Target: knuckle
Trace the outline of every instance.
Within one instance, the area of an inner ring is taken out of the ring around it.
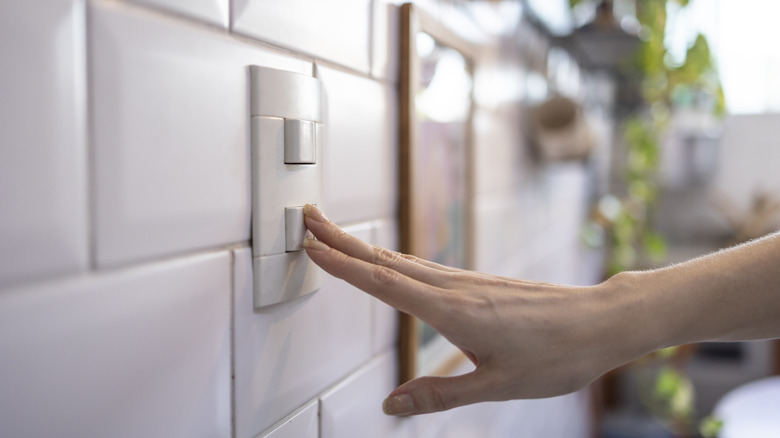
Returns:
[[[380,247],[375,246],[372,248],[373,256],[373,263],[382,266],[393,266],[398,263],[399,259],[399,255],[396,253],[387,249]]]
[[[413,263],[419,264],[421,260],[419,257],[413,255],[407,254],[400,254],[400,257],[404,259]]]
[[[452,401],[448,396],[445,390],[440,385],[436,384],[430,384],[427,389],[427,398],[429,401],[429,406],[432,411],[443,411],[449,409],[450,405]]]
[[[372,277],[378,284],[383,285],[387,285],[392,284],[398,281],[399,275],[396,271],[384,266],[375,266],[372,272]]]
[[[333,232],[334,234],[334,240],[340,243],[345,243],[351,236],[345,231],[341,228],[337,226]]]
[[[461,272],[457,272],[448,274],[452,283],[458,284],[477,285],[481,283],[481,280],[474,275],[469,273]]]

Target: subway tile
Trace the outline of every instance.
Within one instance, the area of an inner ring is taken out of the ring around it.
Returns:
[[[319,438],[319,419],[318,412],[319,404],[316,398],[282,420],[276,425],[271,427],[269,431],[261,434],[261,438]]]
[[[414,417],[404,418],[383,415],[381,407],[382,401],[396,386],[396,354],[388,352],[376,358],[320,397],[320,438],[360,438],[372,436],[381,437],[398,437],[417,436],[416,428],[420,420]]]
[[[514,406],[512,418],[516,421],[504,421],[502,433],[509,436],[535,438],[541,436],[553,438],[584,438],[590,435],[590,421],[589,392],[588,389],[562,396],[536,400],[522,400],[511,402]]]
[[[588,393],[586,390],[568,395],[544,399],[480,403],[453,409],[451,418],[433,434],[426,433],[425,437],[448,438],[464,438],[478,436],[532,438],[540,437],[573,438],[588,436],[590,429]]]
[[[0,409],[3,436],[114,437],[230,437],[230,254],[224,251],[119,271],[5,291],[0,297]]]
[[[0,83],[0,204],[0,287],[46,276],[84,271],[88,262],[85,120],[86,116],[84,74],[84,7],[80,1],[40,1],[35,2],[4,2],[0,7],[0,57],[3,61],[3,79]]]
[[[394,83],[398,81],[400,50],[399,44],[400,38],[400,9],[394,0],[375,0],[372,6],[373,10],[371,35],[371,73],[372,77]]]
[[[393,215],[396,201],[396,170],[395,97],[391,86],[317,65],[317,76],[323,81],[328,109],[326,132],[324,205],[330,218],[339,223],[350,223]]]
[[[398,335],[398,326],[399,314],[394,308],[375,298],[371,298],[373,331],[372,352],[375,354],[392,349],[397,345]],[[397,221],[394,219],[385,219],[373,221],[373,244],[392,250],[398,250],[398,232]]]
[[[176,13],[202,20],[227,29],[229,22],[229,0],[190,0],[186,1],[174,0],[127,0],[137,3],[169,10]]]
[[[449,438],[449,432],[448,425],[452,419],[457,410],[451,410],[425,415],[426,418],[418,425],[419,433],[416,435],[421,438]]]
[[[248,66],[254,64],[311,74],[311,64],[239,43],[224,35],[131,7],[112,4],[97,4],[90,13],[92,110],[93,124],[94,206],[97,264],[101,267],[247,240],[250,236]]]
[[[439,436],[445,436],[449,438],[466,438],[478,436],[492,437],[497,436],[515,436],[513,435],[502,435],[497,433],[497,427],[501,419],[501,415],[503,411],[504,402],[484,402],[456,408],[452,416],[443,429],[439,432]]]
[[[289,0],[282,2],[271,0],[234,0],[232,8],[232,30],[274,44],[309,54],[319,59],[324,59],[353,69],[368,74],[369,70],[371,0],[342,0],[326,2],[318,0]]]
[[[368,360],[372,354],[371,313],[371,297],[342,281],[327,275],[322,289],[308,296],[256,310],[253,304],[251,249],[235,250],[234,311],[235,389],[236,437],[241,438],[254,436],[291,412]],[[370,222],[344,228],[347,232],[365,240],[371,237]]]

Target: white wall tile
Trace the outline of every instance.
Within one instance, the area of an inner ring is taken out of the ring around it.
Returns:
[[[0,57],[3,61],[0,96],[0,287],[35,277],[85,270],[88,262],[85,130],[84,41],[84,6],[78,1],[38,1],[34,2],[3,2],[0,6]]]
[[[234,310],[235,394],[236,437],[253,437],[367,361],[372,356],[371,313],[371,297],[340,280],[327,275],[322,289],[306,297],[256,310],[253,305],[251,252],[248,248],[235,251]],[[370,223],[344,228],[348,232],[365,240],[370,240]]]
[[[498,437],[503,436],[514,437],[512,434],[505,435],[497,433],[497,427],[504,411],[505,402],[488,402],[469,405],[457,408],[453,411],[449,423],[439,431],[439,436],[451,438],[464,438],[480,436],[489,437]]]
[[[319,406],[318,399],[314,399],[279,422],[279,424],[272,426],[269,431],[262,434],[262,438],[319,438]]]
[[[223,252],[204,255],[123,271],[7,291],[0,294],[0,420],[3,436],[112,437],[230,437],[230,253]]]
[[[777,139],[780,138],[780,114],[776,113],[731,116],[724,121],[717,166],[719,170],[714,178],[713,187],[720,192],[742,213],[749,211],[756,195],[763,192],[775,199],[780,198],[780,172],[777,172],[777,164],[780,160],[780,150]]]
[[[185,24],[171,18],[124,6],[107,4],[91,10],[91,80],[94,157],[95,220],[98,264],[104,266],[249,239],[250,202],[249,191],[248,65],[257,64],[311,74],[311,64],[238,43],[218,33]]]
[[[492,402],[470,405],[453,410],[451,420],[433,437],[468,438],[477,436],[531,438],[543,437],[568,438],[583,438],[589,436],[590,428],[588,392],[582,391],[577,393],[552,398],[532,400],[518,400],[502,402]]]
[[[392,307],[377,299],[372,298],[372,314],[373,334],[372,349],[374,354],[389,350],[397,345],[398,335],[398,327],[399,313]],[[398,231],[397,222],[395,219],[373,220],[373,241],[370,243],[392,250],[398,250]]]
[[[376,78],[385,80],[392,83],[396,83],[399,75],[399,70],[400,9],[394,0],[374,0],[373,5],[373,10],[371,35],[371,75]]]
[[[395,354],[387,353],[376,358],[345,380],[321,396],[320,401],[320,438],[405,437],[418,436],[414,432],[419,420],[413,417],[402,418],[383,415],[381,406],[384,399],[395,387],[397,359]]]
[[[317,65],[317,75],[324,83],[328,111],[326,123],[325,178],[324,206],[329,217],[338,223],[344,223],[393,216],[396,202],[396,168],[395,98],[392,86]]]
[[[589,392],[587,389],[563,396],[538,400],[525,400],[514,402],[520,407],[514,412],[522,415],[507,416],[513,418],[514,422],[505,423],[504,427],[509,429],[512,436],[532,438],[542,436],[553,438],[584,438],[590,436],[590,417]]]
[[[229,0],[190,0],[186,1],[176,0],[128,0],[133,2],[161,8],[208,22],[227,29],[229,22]]]
[[[319,0],[287,0],[283,2],[276,0],[234,0],[231,13],[232,17],[232,29],[237,32],[337,63],[367,74],[369,70],[369,55],[371,0],[344,0],[323,2]]]

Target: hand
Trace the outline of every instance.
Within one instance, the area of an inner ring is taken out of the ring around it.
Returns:
[[[397,309],[422,319],[464,352],[476,367],[471,373],[453,377],[420,377],[404,384],[392,392],[382,405],[386,414],[411,415],[440,411],[476,402],[548,397],[568,393],[584,387],[605,372],[643,354],[635,351],[621,351],[620,343],[614,341],[624,335],[617,324],[627,321],[626,314],[612,310],[621,300],[610,299],[615,288],[604,285],[581,288],[509,279],[451,268],[368,244],[345,233],[313,206],[304,207],[306,225],[316,239],[306,238],[304,245],[310,258],[327,272],[350,283]]]

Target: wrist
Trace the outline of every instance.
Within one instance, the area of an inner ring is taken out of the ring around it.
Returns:
[[[652,271],[624,271],[613,276],[598,286],[605,311],[605,320],[609,321],[611,336],[619,355],[622,359],[621,365],[637,359],[657,350],[670,346],[675,345],[669,335],[669,327],[664,318],[660,318],[658,307],[664,305],[657,299],[659,295],[652,290]]]

